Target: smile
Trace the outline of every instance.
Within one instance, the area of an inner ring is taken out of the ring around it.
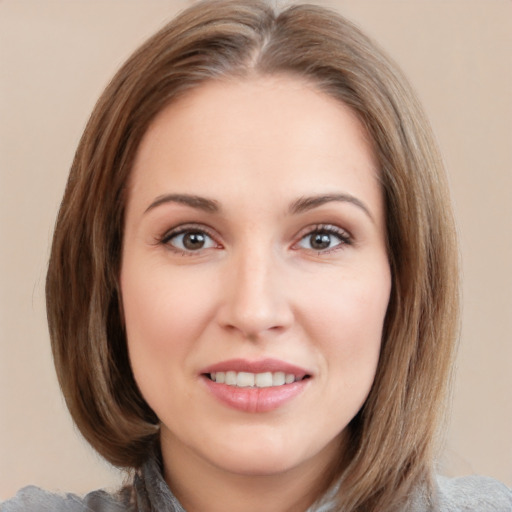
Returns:
[[[247,413],[265,413],[283,407],[297,399],[310,387],[314,374],[305,369],[281,360],[267,359],[252,361],[241,359],[236,359],[220,362],[203,369],[200,374],[207,390],[223,405],[236,410]]]
[[[252,373],[250,372],[222,371],[212,372],[208,375],[211,380],[219,384],[224,384],[235,387],[244,388],[248,387],[265,388],[287,385],[302,380],[308,376],[298,376],[292,373],[287,373],[280,371],[274,372]]]

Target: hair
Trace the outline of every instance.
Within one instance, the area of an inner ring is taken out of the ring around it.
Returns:
[[[375,380],[365,404],[348,427],[349,447],[338,470],[341,479],[339,502],[344,511],[393,511],[420,483],[432,492],[431,475],[439,426],[447,396],[458,322],[458,281],[456,239],[444,169],[430,126],[410,87],[395,64],[366,35],[340,15],[315,5],[293,5],[280,11],[261,0],[214,0],[195,4],[175,18],[134,53],[113,78],[94,109],[78,147],[56,223],[46,284],[48,321],[57,375],[71,415],[87,441],[112,464],[127,468],[140,468],[158,439],[158,419],[140,394],[131,371],[120,304],[119,279],[127,180],[141,139],[157,113],[184,94],[208,81],[282,74],[307,80],[319,90],[351,107],[367,130],[374,147],[385,204],[389,261],[392,274],[392,289],[383,331],[381,354]]]

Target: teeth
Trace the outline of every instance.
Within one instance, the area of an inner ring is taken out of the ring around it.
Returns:
[[[253,387],[255,383],[255,375],[251,373],[245,372],[239,372],[237,375],[236,383],[237,387]]]
[[[210,379],[217,383],[223,383],[231,386],[240,387],[252,387],[263,388],[275,386],[279,386],[292,383],[301,379],[296,377],[294,374],[286,374],[283,372],[266,372],[256,374],[248,372],[242,372],[229,371],[225,372],[214,372],[210,374]]]
[[[237,382],[237,372],[233,371],[227,371],[225,375],[225,384],[229,385],[233,385],[236,386]],[[217,374],[219,373],[218,371]]]
[[[275,372],[272,376],[272,385],[275,386],[284,385],[286,382],[286,376],[284,372]],[[295,376],[291,374],[289,374],[290,379],[291,378],[293,377],[293,381],[288,382],[290,383],[295,381]]]
[[[295,378],[293,375],[287,374],[286,374],[285,378],[285,382],[286,384],[290,384],[290,383],[294,382]]]
[[[271,372],[266,372],[264,373],[260,373],[255,375],[255,383],[256,387],[271,387],[273,384],[273,377]]]

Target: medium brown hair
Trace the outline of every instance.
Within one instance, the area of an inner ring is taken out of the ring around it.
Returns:
[[[138,391],[131,371],[120,308],[119,275],[127,181],[138,146],[151,121],[166,105],[208,80],[266,75],[286,74],[308,80],[319,89],[354,109],[373,142],[386,208],[388,250],[392,276],[392,290],[384,328],[380,360],[374,384],[365,405],[349,425],[349,448],[341,468],[340,507],[347,511],[393,511],[418,484],[430,487],[434,444],[449,381],[458,313],[457,258],[454,229],[443,166],[430,127],[411,89],[393,62],[352,24],[334,12],[310,5],[294,5],[279,12],[260,0],[214,0],[196,4],[178,16],[137,50],[116,74],[95,107],[76,152],[56,225],[46,285],[48,319],[57,374],[69,409],[82,434],[96,450],[114,465],[136,468],[142,464],[158,438],[158,419]]]

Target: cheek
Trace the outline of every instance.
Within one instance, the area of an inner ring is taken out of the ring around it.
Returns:
[[[335,277],[329,280],[308,283],[307,294],[302,294],[304,300],[302,310],[304,315],[309,315],[310,324],[325,331],[327,337],[336,339],[345,335],[360,333],[362,338],[373,337],[381,332],[389,300],[390,288],[390,279],[385,269],[382,274],[374,274],[373,278],[368,274],[363,274],[359,279],[351,276],[347,277],[342,275],[338,278]]]
[[[322,352],[325,365],[338,376],[340,386],[352,388],[371,385],[376,369],[380,352],[383,325],[387,309],[391,283],[386,265],[380,273],[361,273],[360,279],[341,277],[328,283],[319,283],[309,288],[302,310],[309,320],[304,322],[310,329],[309,336],[316,341],[318,350]]]
[[[121,285],[129,358],[135,380],[142,395],[161,420],[165,419],[165,411],[189,407],[193,400],[186,378],[191,375],[190,355],[196,347],[212,310],[211,294],[205,293],[203,276],[170,271],[168,265],[151,264],[137,265],[135,261],[125,261],[121,274]]]
[[[184,358],[210,318],[211,306],[211,295],[199,292],[193,276],[182,276],[178,273],[169,272],[168,268],[146,266],[141,269],[128,263],[123,268],[121,276],[121,286],[128,347],[131,362],[136,376],[146,372],[149,367],[156,375],[160,372],[165,373],[174,365],[182,364]],[[202,279],[197,275],[196,280]]]

